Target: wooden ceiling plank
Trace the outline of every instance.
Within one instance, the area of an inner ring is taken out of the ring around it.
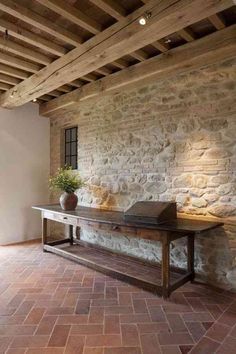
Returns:
[[[153,38],[153,32],[156,36],[156,40],[163,38],[175,32],[217,12],[222,11],[232,5],[232,0],[223,0],[215,2],[211,0],[172,0],[160,1],[150,0],[147,4],[137,10],[133,13],[92,38],[79,47],[71,51],[64,56],[58,59],[35,75],[32,76],[16,86],[16,94],[11,98],[11,90],[0,96],[0,105],[4,107],[14,107],[25,103],[55,89],[60,86],[77,78],[86,75],[107,64],[112,62],[149,44]],[[143,12],[152,10],[152,15],[145,26],[140,26],[138,20]]]
[[[112,72],[113,71],[105,67],[102,67],[96,70],[96,72],[99,72],[97,73],[107,76],[105,75],[110,75]]]
[[[169,50],[170,48],[170,47],[167,42],[166,44],[165,42],[160,40],[161,41],[156,41],[150,44],[161,52],[165,52]]]
[[[73,6],[72,6],[65,1],[59,0],[37,0],[39,3],[60,15],[61,16],[92,33],[95,34],[99,33],[102,29],[102,26],[91,18],[84,14],[84,13]]]
[[[0,73],[3,73],[17,78],[24,79],[28,78],[30,75],[30,74],[26,72],[19,69],[14,68],[10,66],[0,63]]]
[[[45,32],[50,34],[63,41],[71,44],[75,47],[82,43],[82,39],[78,36],[56,24],[52,21],[51,21],[19,4],[11,0],[0,0],[0,10],[13,16]]]
[[[59,91],[65,93],[71,92],[72,90],[71,86],[67,85],[64,85],[56,89]]]
[[[136,59],[140,61],[144,61],[144,60],[148,59],[148,54],[144,51],[141,49],[137,50],[136,51],[131,53],[130,55]]]
[[[48,52],[57,56],[61,56],[67,53],[67,50],[61,46],[58,45],[36,34],[21,27],[3,19],[0,19],[0,31],[4,32],[7,30],[9,35],[25,42],[36,47],[44,50]]]
[[[41,66],[36,64],[30,63],[21,59],[19,59],[9,55],[2,52],[0,54],[0,63],[1,63],[17,68],[24,70],[28,72],[34,73],[38,72],[41,68]]]
[[[25,47],[8,39],[3,39],[5,38],[0,37],[0,49],[4,50],[4,51],[12,53],[19,56],[41,64],[46,65],[50,64],[53,60],[45,55],[31,49]]]
[[[6,75],[7,74],[0,73],[0,81],[11,85],[16,85],[20,83],[22,81],[18,79],[17,78]]]
[[[236,53],[236,43],[235,39],[236,33],[236,25],[224,29],[192,42],[184,44],[185,45],[170,50],[168,55],[162,54],[143,62],[137,64],[94,82],[84,86],[60,97],[60,99],[54,99],[51,102],[40,107],[40,114],[44,116],[48,116],[52,115],[59,110],[70,106],[84,100],[101,95],[103,96],[110,93],[122,91],[124,87],[131,87],[139,85],[143,85],[158,80],[164,80],[172,76],[189,71],[235,57]]]
[[[121,69],[125,68],[129,66],[129,63],[125,60],[121,58],[120,59],[116,59],[118,60],[112,62],[111,64]]]
[[[215,14],[213,15],[208,17],[208,18],[212,24],[213,24],[215,28],[219,30],[225,28],[225,23],[221,16],[219,14]]]
[[[2,82],[0,82],[0,89],[6,91],[10,89],[11,87],[12,89],[12,85]]]
[[[190,42],[194,40],[195,38],[196,40],[196,37],[192,30],[189,28],[183,28],[185,29],[180,29],[182,30],[178,31],[178,34],[188,42]]]
[[[117,1],[111,0],[90,0],[90,2],[91,2],[98,7],[111,16],[116,19],[119,20],[126,16],[126,11]]]

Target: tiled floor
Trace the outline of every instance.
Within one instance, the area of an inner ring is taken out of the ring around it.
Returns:
[[[11,246],[0,248],[0,353],[15,354],[38,354],[42,353],[51,354],[160,354],[184,354],[188,353],[197,354],[236,354],[236,295],[197,284],[188,284],[172,294],[170,300],[165,301],[158,297],[122,282],[118,281],[49,253],[42,253],[40,244],[34,243]]]

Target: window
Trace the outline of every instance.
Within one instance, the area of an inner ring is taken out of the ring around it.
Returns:
[[[77,127],[71,127],[73,128],[69,128],[65,129],[65,134],[64,138],[65,144],[64,163],[67,165],[72,167],[72,169],[77,169],[77,164],[78,154],[77,150],[78,146],[78,131]]]

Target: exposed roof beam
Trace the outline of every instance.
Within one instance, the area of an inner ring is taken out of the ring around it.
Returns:
[[[119,5],[117,1],[113,0],[90,0],[90,2],[91,2],[98,7],[111,16],[118,20],[119,20],[126,16],[126,11],[123,7]]]
[[[148,54],[144,51],[140,49],[139,50],[135,50],[137,51],[131,53],[130,55],[136,59],[140,61],[144,61],[144,60],[148,59]]]
[[[180,29],[182,30],[178,31],[178,34],[188,42],[190,42],[194,40],[195,38],[195,36],[193,32],[190,28],[183,28],[185,29]]]
[[[64,48],[36,34],[10,22],[2,19],[0,19],[0,31],[4,32],[7,30],[9,35],[25,42],[38,48],[40,48],[48,52],[58,56],[62,56],[62,55],[66,54],[67,50]]]
[[[30,75],[30,74],[26,72],[19,69],[14,68],[10,66],[3,64],[0,63],[0,72],[17,78],[24,79],[28,78]]]
[[[29,72],[34,73],[38,72],[41,68],[41,66],[36,64],[30,63],[21,59],[16,58],[7,54],[1,52],[0,55],[0,62],[7,65],[15,67]]]
[[[72,6],[65,1],[59,0],[37,0],[39,3],[45,6],[56,13],[70,21],[83,28],[94,34],[98,33],[102,30],[102,26],[98,23],[73,6]]]
[[[5,38],[0,37],[0,48],[7,52],[9,52],[28,59],[41,64],[46,65],[50,64],[53,60],[45,55],[33,50],[23,46],[8,39],[3,39]]]
[[[0,73],[0,81],[6,83],[7,83],[11,85],[16,85],[20,83],[22,81],[18,79],[4,74]]]
[[[165,52],[169,50],[170,48],[170,47],[167,42],[166,44],[164,41],[158,40],[160,41],[156,41],[150,44],[161,52]]]
[[[129,63],[125,60],[121,58],[119,59],[118,59],[112,62],[111,64],[112,64],[117,67],[121,69],[122,69],[129,66]]]
[[[98,69],[95,71],[101,74],[106,76],[107,75],[111,74],[112,72],[113,71],[105,67],[102,67]]]
[[[52,35],[61,40],[74,46],[78,46],[82,41],[80,37],[65,29],[51,21],[19,4],[11,0],[0,0],[0,10],[9,14],[17,18],[38,28],[43,31]]]
[[[12,89],[12,85],[5,83],[0,82],[0,89],[6,91],[10,89],[11,87]]]
[[[119,92],[125,87],[131,87],[138,84],[143,85],[151,81],[164,80],[174,75],[185,72],[231,58],[235,57],[236,53],[236,43],[235,39],[236,33],[236,25],[224,29],[192,42],[170,50],[168,55],[164,54],[154,57],[106,77],[77,89],[72,92],[41,106],[40,109],[40,114],[44,116],[49,116],[59,110],[73,105],[90,98],[115,92]]]
[[[215,2],[211,0],[175,0],[158,1],[154,0],[150,0],[147,4],[128,16],[89,40],[79,47],[71,51],[64,56],[58,59],[35,75],[32,76],[15,87],[16,93],[11,98],[11,90],[0,96],[0,105],[4,107],[12,107],[20,105],[51,91],[76,78],[81,77],[123,56],[133,52],[149,44],[153,41],[153,33],[156,33],[156,41],[181,29],[215,13],[224,10],[232,5],[232,0],[223,0]],[[145,26],[140,26],[138,20],[141,14],[146,11],[152,11],[152,16]]]
[[[211,23],[215,26],[215,28],[219,30],[224,28],[225,26],[224,20],[222,19],[220,15],[216,14],[215,14],[211,16],[210,15],[208,19],[209,19]]]

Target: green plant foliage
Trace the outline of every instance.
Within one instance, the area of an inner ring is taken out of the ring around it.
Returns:
[[[72,193],[81,188],[85,185],[81,178],[80,177],[78,171],[76,174],[72,169],[72,168],[68,166],[64,166],[64,167],[58,169],[57,174],[56,172],[55,176],[50,177],[49,182],[50,189],[56,190],[55,189],[67,192],[68,193]]]

